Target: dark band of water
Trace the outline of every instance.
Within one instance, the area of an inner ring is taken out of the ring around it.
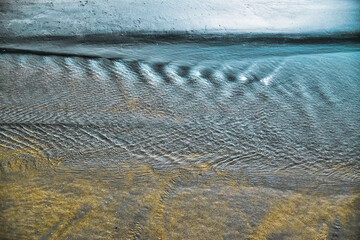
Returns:
[[[185,32],[165,32],[157,33],[133,32],[133,33],[103,34],[87,35],[74,37],[66,36],[52,36],[38,37],[16,38],[6,37],[0,38],[0,52],[5,53],[11,53],[62,56],[66,57],[77,56],[89,58],[127,59],[140,60],[148,60],[166,62],[174,61],[195,62],[210,60],[237,60],[245,58],[252,58],[274,56],[286,56],[304,54],[315,54],[341,52],[352,52],[360,50],[359,33],[348,33],[323,35],[309,34],[192,34]]]
[[[323,34],[309,33],[295,34],[273,33],[202,33],[183,31],[174,31],[170,32],[123,32],[108,34],[103,34],[99,33],[74,36],[60,35],[47,35],[24,37],[20,37],[4,36],[0,37],[0,43],[28,42],[41,41],[60,41],[78,43],[89,43],[132,44],[155,43],[165,42],[170,43],[191,43],[195,42],[199,43],[216,44],[236,44],[249,42],[272,43],[314,44],[356,42],[360,42],[360,32],[348,32]]]

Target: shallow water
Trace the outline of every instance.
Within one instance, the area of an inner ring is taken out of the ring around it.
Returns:
[[[360,44],[355,41],[323,40],[313,43],[278,38],[273,41],[246,40],[182,41],[164,41],[128,43],[70,43],[58,42],[2,44],[3,52],[0,56],[0,117],[1,195],[0,233],[4,238],[55,239],[159,239],[355,239],[359,236],[360,126]]]

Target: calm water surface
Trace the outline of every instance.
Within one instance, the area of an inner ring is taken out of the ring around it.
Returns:
[[[57,42],[2,44],[0,63],[0,235],[5,239],[355,239],[359,236],[360,202],[360,44],[355,41],[274,40],[248,39],[226,41],[215,39],[211,41],[183,40],[142,41],[105,44]]]

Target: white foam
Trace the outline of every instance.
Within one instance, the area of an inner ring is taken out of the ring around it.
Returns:
[[[171,66],[170,64],[165,66],[164,70],[166,74],[174,83],[179,85],[183,85],[183,84],[185,81],[185,79],[184,79],[177,74],[176,71],[176,66],[172,65]]]
[[[148,82],[153,85],[156,85],[162,82],[161,76],[160,76],[147,64],[143,63],[139,63],[141,72],[145,77]]]
[[[269,85],[273,79],[282,68],[284,64],[284,62],[283,62],[279,64],[280,65],[276,67],[274,71],[269,74],[269,75],[262,79],[261,78],[261,83],[262,81],[265,85]]]

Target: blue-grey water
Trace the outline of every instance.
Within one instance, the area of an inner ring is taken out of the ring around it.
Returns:
[[[0,94],[1,194],[0,234],[7,239],[27,238],[60,239],[274,239],[355,239],[359,236],[360,130],[360,45],[356,38],[312,38],[273,36],[248,37],[215,35],[210,39],[186,37],[182,39],[139,37],[121,42],[81,41],[69,41],[63,40],[34,42],[30,39],[14,43],[2,43],[0,59]]]

